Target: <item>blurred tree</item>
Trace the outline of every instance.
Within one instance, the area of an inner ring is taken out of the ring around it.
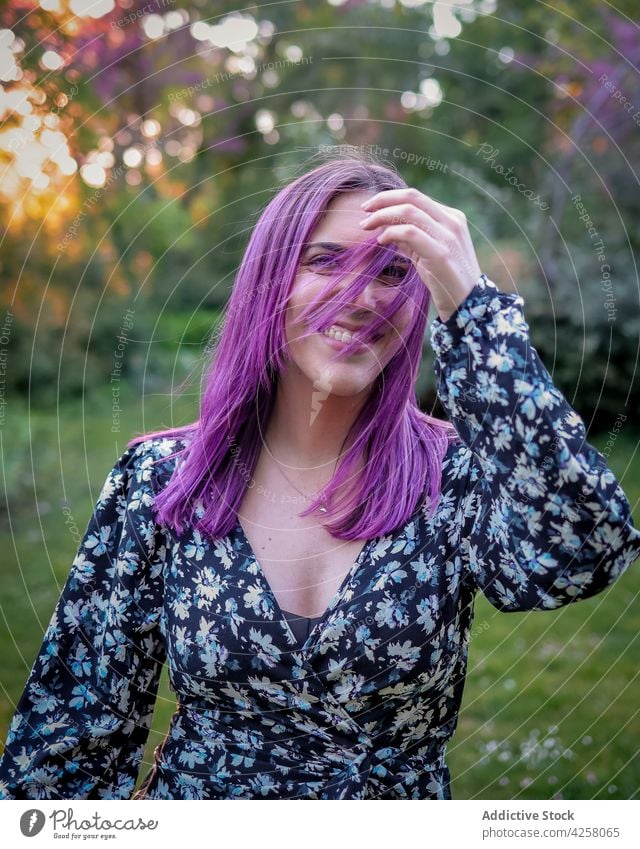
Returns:
[[[631,0],[610,4],[584,0],[579,21],[572,2],[553,4],[487,0],[370,2],[255,4],[237,12],[233,4],[158,0],[39,0],[18,0],[0,12],[3,91],[0,100],[3,220],[3,293],[18,320],[14,338],[28,348],[37,324],[39,344],[48,354],[10,371],[15,387],[48,386],[57,356],[87,368],[62,368],[59,392],[76,391],[107,376],[122,314],[130,304],[138,306],[139,338],[150,339],[158,311],[212,310],[224,304],[251,228],[271,195],[321,146],[364,145],[399,169],[407,181],[468,215],[483,266],[500,284],[526,293],[540,348],[556,363],[568,389],[582,368],[589,385],[579,393],[583,407],[609,412],[621,406],[633,373],[637,301],[632,280],[637,233],[629,224],[638,204],[631,162],[637,161],[638,133],[631,106],[639,51]],[[602,280],[592,241],[570,199],[579,192],[606,245],[620,309],[614,327],[603,304]],[[555,327],[590,338],[585,350],[555,348]],[[419,385],[426,404],[435,398],[428,370]],[[582,292],[588,307],[584,315],[574,307]],[[579,356],[598,358],[588,369]]]

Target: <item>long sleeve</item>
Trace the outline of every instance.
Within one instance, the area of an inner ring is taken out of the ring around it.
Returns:
[[[470,450],[469,473],[461,511],[463,526],[459,551],[468,576],[496,608],[507,612],[554,608],[598,594],[615,581],[640,555],[640,533],[633,524],[629,501],[601,453],[587,442],[584,422],[556,387],[530,340],[521,295],[500,292],[484,273],[468,296],[446,323],[437,316],[431,323],[430,332],[438,394],[460,438]]]
[[[153,496],[151,467],[143,443],[126,450],[108,474],[13,717],[0,764],[0,799],[126,799],[131,798],[148,735],[162,666],[166,656],[158,622],[162,611],[164,545],[151,507]]]

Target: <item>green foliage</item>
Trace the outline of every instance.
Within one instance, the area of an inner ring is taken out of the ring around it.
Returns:
[[[638,307],[634,260],[639,238],[636,222],[640,204],[630,165],[639,155],[637,126],[620,98],[634,99],[632,70],[637,50],[631,0],[608,6],[589,0],[581,8],[582,24],[569,1],[549,6],[520,2],[501,5],[493,15],[477,0],[454,12],[463,26],[457,38],[436,37],[432,6],[352,2],[342,7],[305,3],[258,5],[247,12],[263,28],[252,44],[255,73],[244,73],[229,63],[237,53],[227,48],[201,51],[188,26],[149,41],[139,23],[114,28],[109,17],[86,19],[70,50],[64,25],[49,33],[49,46],[70,57],[59,75],[42,74],[31,49],[16,53],[25,68],[41,78],[41,117],[53,110],[80,166],[97,149],[113,153],[104,188],[90,189],[78,174],[53,189],[69,202],[59,207],[44,195],[6,242],[3,260],[4,279],[16,281],[20,328],[13,337],[8,387],[47,407],[109,379],[122,314],[135,308],[135,335],[124,365],[127,374],[142,383],[145,369],[166,374],[165,352],[157,345],[144,350],[159,316],[217,309],[225,304],[252,228],[268,199],[322,146],[365,145],[399,169],[409,184],[466,212],[482,265],[500,287],[527,290],[527,314],[536,344],[583,415],[607,420],[632,394]],[[606,246],[619,310],[613,324],[603,308],[593,245],[569,198],[579,192]],[[40,41],[57,16],[51,13],[19,17],[8,9],[2,20],[28,44]],[[190,2],[176,2],[192,22],[219,23],[234,7],[209,21],[208,12]],[[419,393],[426,406],[435,403],[427,346]],[[428,101],[425,85],[439,87],[442,102]],[[256,118],[268,114],[275,129],[259,131]],[[143,129],[147,120],[158,121],[157,138]],[[137,165],[124,155],[133,147],[142,155]],[[599,81],[603,74],[619,88],[609,91]],[[143,161],[148,152],[162,155],[155,164]],[[495,247],[509,245],[508,259]],[[153,2],[139,11],[152,13]]]

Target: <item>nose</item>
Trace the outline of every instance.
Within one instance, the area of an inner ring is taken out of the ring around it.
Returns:
[[[354,308],[371,311],[375,309],[380,300],[385,287],[379,281],[373,278],[368,281],[366,286],[357,295],[353,296],[351,303]],[[343,284],[345,288],[348,285],[361,274],[365,267],[364,265],[359,268],[348,275]]]

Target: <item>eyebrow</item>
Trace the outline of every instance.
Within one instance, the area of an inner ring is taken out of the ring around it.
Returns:
[[[345,246],[339,243],[331,242],[311,242],[313,243],[308,243],[303,246],[303,252],[305,252],[312,248],[316,247],[335,252],[337,252],[345,249]]]
[[[319,248],[337,253],[346,249],[346,246],[342,244],[333,242],[313,242],[303,245],[303,254],[306,254],[307,251],[313,248]],[[393,261],[403,264],[411,265],[410,261],[405,257],[398,254]]]

